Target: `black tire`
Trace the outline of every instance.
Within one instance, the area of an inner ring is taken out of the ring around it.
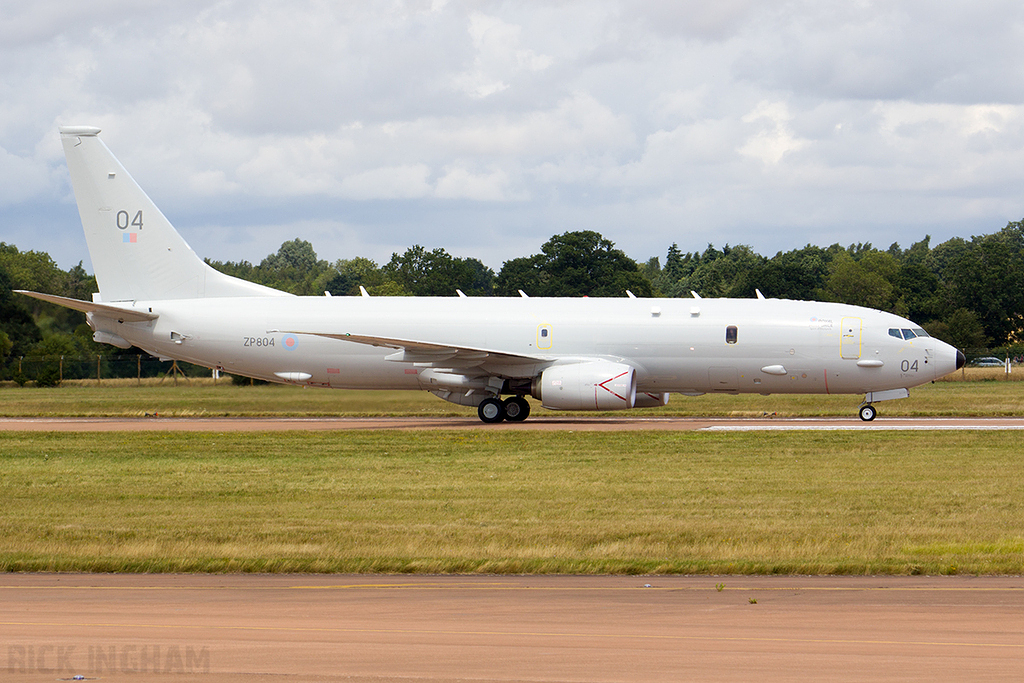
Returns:
[[[526,420],[530,413],[530,403],[523,397],[516,396],[506,399],[503,403],[504,411],[506,420],[512,422],[520,422]]]
[[[868,404],[860,407],[859,412],[859,417],[864,421],[869,422],[875,419],[877,415],[877,411],[872,405]]]
[[[505,412],[504,407],[501,401],[495,398],[486,398],[478,405],[478,415],[481,420],[486,423],[497,423],[505,419]]]

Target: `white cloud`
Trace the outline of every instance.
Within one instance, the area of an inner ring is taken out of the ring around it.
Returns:
[[[49,179],[46,172],[46,167],[40,164],[37,159],[21,157],[10,153],[6,149],[0,148],[0,207],[16,205],[29,199],[40,193],[47,192]]]
[[[445,174],[438,180],[435,195],[442,199],[467,199],[475,201],[504,201],[516,199],[516,193],[511,189],[508,174],[502,170],[497,170],[481,173],[473,173],[465,168],[454,167],[445,169]]]
[[[760,130],[752,136],[748,138],[739,150],[741,154],[758,159],[767,165],[777,165],[787,153],[796,151],[806,146],[808,141],[796,138],[788,126],[792,117],[785,102],[777,102],[761,101],[754,110],[741,118],[742,122],[749,124],[760,124]]]
[[[670,243],[701,250],[707,242],[749,243],[765,253],[833,240],[911,243],[931,232],[934,239],[993,231],[1024,214],[1019,188],[1024,180],[1024,6],[1009,0],[938,4],[908,0],[837,3],[737,0],[708,3],[667,3],[650,0],[565,0],[555,3],[376,0],[360,3],[296,2],[177,2],[10,0],[0,10],[0,240],[52,251],[64,266],[82,260],[82,239],[54,240],[61,230],[77,230],[55,128],[59,124],[99,124],[105,141],[175,222],[204,228],[189,239],[205,255],[221,260],[260,259],[306,228],[323,258],[351,257],[355,248],[378,260],[415,242],[486,257],[493,268],[568,229],[597,229],[637,258],[663,253]]]
[[[454,76],[453,81],[457,89],[475,98],[484,98],[510,88],[506,79],[512,80],[521,71],[542,71],[552,64],[552,58],[537,53],[521,45],[521,27],[507,23],[496,17],[474,11],[469,17],[468,31],[476,52],[471,69]]]
[[[423,163],[405,166],[378,168],[348,176],[343,179],[340,186],[340,195],[346,198],[359,200],[374,199],[419,198],[429,196],[432,189],[429,183],[430,168]]]

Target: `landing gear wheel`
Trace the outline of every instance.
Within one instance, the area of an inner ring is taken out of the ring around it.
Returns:
[[[868,404],[860,407],[859,412],[859,417],[864,421],[868,422],[874,420],[877,414],[876,409],[872,405]]]
[[[481,420],[486,423],[497,423],[505,419],[505,410],[501,401],[495,398],[487,398],[480,403],[478,409],[478,415]]]
[[[520,422],[526,419],[530,413],[530,404],[525,398],[518,396],[507,398],[503,403],[504,412],[506,421],[515,422]]]

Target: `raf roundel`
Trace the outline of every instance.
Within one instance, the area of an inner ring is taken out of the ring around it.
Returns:
[[[282,346],[287,350],[293,350],[297,348],[298,343],[298,339],[293,335],[285,335],[282,340]]]

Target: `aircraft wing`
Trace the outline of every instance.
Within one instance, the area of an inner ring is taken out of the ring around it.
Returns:
[[[487,362],[510,365],[542,363],[551,360],[550,358],[485,349],[432,342],[377,336],[342,333],[331,333],[295,331],[288,331],[295,334],[307,334],[374,346],[396,349],[396,353],[385,356],[388,361],[443,365],[447,367],[477,366]]]
[[[76,310],[118,320],[124,322],[143,322],[158,319],[158,314],[106,304],[85,301],[47,294],[24,290],[13,290],[19,293],[38,299]]]

